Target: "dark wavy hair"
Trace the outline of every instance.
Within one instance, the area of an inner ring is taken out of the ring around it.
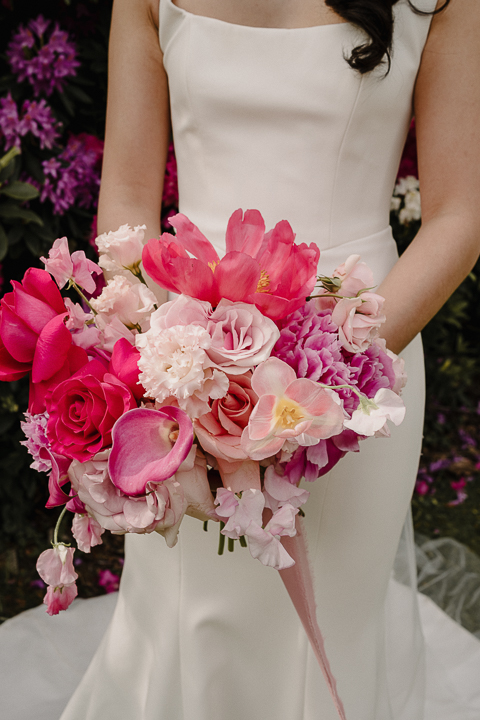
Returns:
[[[386,73],[390,70],[394,22],[393,11],[393,6],[399,0],[325,0],[326,4],[333,9],[336,13],[349,22],[361,28],[371,38],[368,42],[355,47],[347,61],[352,68],[363,74],[369,72],[383,62],[387,64]],[[439,13],[449,4],[450,0],[446,0],[439,8],[430,12],[420,10],[409,0],[407,0],[413,12],[420,15],[434,15]]]

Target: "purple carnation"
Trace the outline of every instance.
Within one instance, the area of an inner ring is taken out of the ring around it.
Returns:
[[[27,439],[19,443],[26,447],[33,460],[30,467],[40,472],[47,472],[52,469],[52,465],[51,461],[46,453],[41,453],[42,449],[49,449],[50,445],[46,433],[48,417],[48,413],[43,413],[34,415],[26,411],[25,416],[25,422],[21,422],[20,424]]]
[[[58,23],[54,25],[49,37],[45,36],[51,22],[40,15],[35,19],[30,20],[26,28],[20,24],[18,31],[12,38],[7,49],[7,57],[13,73],[17,76],[19,82],[28,81],[32,86],[36,96],[43,94],[49,96],[56,89],[61,92],[66,78],[76,74],[76,69],[80,64],[76,58],[76,47],[69,39],[68,34],[60,29]]]

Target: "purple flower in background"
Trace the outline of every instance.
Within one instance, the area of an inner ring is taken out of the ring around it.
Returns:
[[[462,449],[465,449],[469,447],[474,447],[478,446],[474,438],[470,435],[462,428],[460,428],[458,432],[459,436],[462,441]]]
[[[43,94],[50,96],[55,89],[62,91],[66,77],[76,75],[76,69],[80,64],[76,58],[76,47],[69,39],[68,34],[60,29],[57,22],[54,26],[48,38],[46,34],[51,24],[51,20],[46,20],[40,15],[36,19],[30,20],[26,28],[20,24],[18,31],[12,38],[8,46],[6,54],[12,70],[19,82],[28,81],[32,86],[36,96]]]
[[[30,133],[40,141],[40,147],[51,149],[59,133],[60,123],[56,120],[52,110],[45,100],[35,101],[26,100],[23,104],[21,114],[19,114],[17,106],[10,93],[4,98],[0,98],[0,134],[4,136],[5,145],[4,149],[7,150],[13,146],[20,147],[21,137]]]
[[[98,584],[105,589],[106,594],[117,591],[119,586],[120,577],[116,574],[111,572],[109,569],[99,571],[98,576]]]
[[[443,458],[438,460],[431,463],[430,463],[429,467],[429,471],[432,472],[438,472],[436,471],[447,469],[451,464],[451,460],[450,460],[446,458]]]
[[[14,146],[19,147],[20,145],[20,136],[18,128],[19,122],[18,108],[10,93],[5,97],[0,99],[0,132],[3,136],[5,141],[5,145],[4,149],[7,150]]]
[[[58,129],[61,125],[54,117],[52,109],[47,105],[46,100],[42,99],[39,101],[25,101],[22,108],[22,116],[18,126],[18,133],[23,136],[30,132],[39,139],[41,149],[46,148],[51,149],[56,139],[59,135]]]
[[[60,215],[67,211],[73,204],[83,207],[91,207],[96,205],[100,181],[99,160],[99,151],[89,146],[88,140],[89,136],[77,136],[71,135],[65,148],[57,157],[43,161],[42,166],[45,176],[45,181],[41,189],[40,199],[42,203],[47,199],[52,202],[54,213]]]

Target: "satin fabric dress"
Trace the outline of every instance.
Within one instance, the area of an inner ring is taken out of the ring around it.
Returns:
[[[347,23],[296,29],[261,28],[241,26],[184,12],[168,0],[160,0],[160,42],[169,83],[173,132],[178,165],[180,208],[223,253],[226,222],[235,208],[258,208],[270,227],[283,218],[290,222],[300,242],[316,242],[321,250],[319,272],[328,274],[354,252],[372,267],[377,285],[398,259],[389,224],[390,197],[412,112],[412,94],[431,18],[414,14],[405,0],[395,5],[395,31],[391,71],[386,75],[383,66],[364,76],[350,68],[344,58],[364,38],[360,30]],[[105,636],[85,676],[63,714],[62,720],[332,720],[337,716],[307,639],[277,572],[252,559],[248,551],[239,547],[221,557],[217,555],[218,529],[188,517],[183,521],[177,546],[169,550],[159,535],[126,537],[126,561],[115,613]],[[424,657],[417,610],[408,589],[389,596],[392,569],[415,479],[421,445],[424,385],[421,343],[417,337],[404,352],[409,379],[405,392],[406,420],[389,438],[363,441],[360,453],[347,455],[331,472],[311,485],[305,520],[316,595],[318,621],[325,637],[326,649],[349,720],[424,720]],[[427,0],[420,7],[432,11],[436,2]]]

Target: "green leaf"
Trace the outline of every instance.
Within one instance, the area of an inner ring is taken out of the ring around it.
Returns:
[[[73,103],[69,100],[67,96],[64,92],[57,93],[57,94],[67,112],[70,116],[74,116],[75,112],[75,109]]]
[[[32,211],[12,203],[0,204],[0,217],[10,220],[18,219],[27,222],[32,222],[43,226],[43,221],[37,214]]]
[[[15,166],[14,162],[10,162],[7,166],[2,168],[0,171],[0,183],[2,183],[9,178],[13,174],[15,167]]]
[[[5,257],[7,253],[8,249],[8,237],[2,225],[0,225],[0,261],[2,261]]]
[[[70,84],[66,90],[70,94],[76,99],[84,103],[89,104],[93,102],[90,96],[86,93],[80,88]]]
[[[41,257],[43,250],[41,240],[35,235],[31,232],[25,233],[25,243],[28,248],[32,254],[36,257]]]
[[[29,183],[17,181],[1,189],[0,188],[0,193],[17,200],[25,201],[31,200],[39,196],[39,190]]]
[[[10,246],[14,246],[23,237],[25,225],[21,224],[15,224],[8,232],[8,238]]]

